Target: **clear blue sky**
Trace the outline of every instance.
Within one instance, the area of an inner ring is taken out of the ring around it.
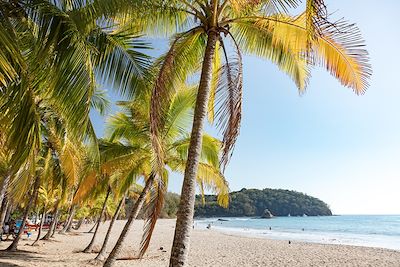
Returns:
[[[366,42],[374,72],[369,90],[362,96],[357,96],[349,89],[343,87],[324,70],[315,68],[306,95],[299,96],[294,85],[288,77],[267,61],[251,57],[244,57],[244,88],[243,121],[240,134],[233,157],[225,173],[232,191],[244,188],[282,188],[300,191],[322,199],[329,204],[335,214],[400,214],[400,86],[398,81],[400,56],[398,48],[400,43],[400,31],[397,26],[400,2],[396,0],[387,0],[379,2],[368,0],[325,0],[330,12],[335,12],[334,17],[339,18],[343,17],[359,26]],[[170,181],[170,191],[180,192],[182,178],[175,174]],[[102,134],[103,120],[97,116],[93,116],[97,133]],[[166,43],[161,41],[156,44],[155,53],[161,53],[166,47]]]

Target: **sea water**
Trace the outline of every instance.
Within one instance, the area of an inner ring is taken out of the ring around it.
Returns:
[[[212,229],[234,234],[284,240],[311,242],[330,244],[340,244],[351,245],[386,248],[400,250],[400,215],[344,215],[340,216],[276,217],[270,219],[248,218],[217,218],[199,219],[195,220],[195,227],[204,228],[210,223]]]

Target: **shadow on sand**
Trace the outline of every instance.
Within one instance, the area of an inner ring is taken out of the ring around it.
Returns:
[[[10,260],[27,261],[25,262],[33,261],[37,261],[44,260],[40,257],[38,257],[36,253],[28,251],[22,250],[20,250],[13,252],[2,250],[0,252],[0,266],[4,267],[19,266],[23,266],[21,265],[14,264],[10,263],[8,263],[1,261],[6,259]]]
[[[10,263],[4,262],[0,260],[0,266],[5,267],[22,267],[22,265],[18,265]]]

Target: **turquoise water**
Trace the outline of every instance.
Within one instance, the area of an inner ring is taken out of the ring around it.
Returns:
[[[218,221],[218,218],[202,219],[195,220],[196,227],[205,227],[210,223],[212,229],[235,234],[262,237],[274,239],[311,242],[331,244],[340,244],[386,248],[400,250],[400,215],[345,215],[341,216],[303,217],[276,217],[272,219],[238,218],[222,218],[229,221]]]

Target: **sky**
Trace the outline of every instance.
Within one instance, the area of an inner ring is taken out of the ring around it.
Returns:
[[[373,72],[368,91],[362,96],[355,95],[352,90],[344,87],[323,69],[314,68],[306,94],[299,96],[296,87],[289,77],[268,61],[249,56],[244,57],[244,81],[243,110],[241,132],[236,145],[233,156],[225,173],[232,191],[248,188],[279,188],[299,191],[321,199],[327,203],[335,214],[400,214],[400,87],[398,79],[400,73],[397,64],[400,60],[398,48],[400,41],[397,16],[400,9],[400,0],[386,0],[378,2],[371,0],[324,0],[335,19],[343,17],[352,22],[356,22],[365,40],[370,55]],[[169,191],[180,193],[182,176],[175,174],[170,178]],[[92,114],[97,133],[101,136],[104,128],[104,119]],[[167,48],[164,40],[155,41],[155,50],[151,53],[162,53]],[[112,100],[120,98],[111,93]]]

